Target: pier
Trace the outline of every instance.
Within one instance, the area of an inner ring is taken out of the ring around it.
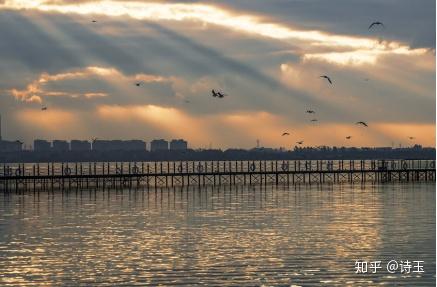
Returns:
[[[47,190],[81,188],[151,188],[158,187],[220,185],[234,185],[273,184],[280,185],[369,182],[380,183],[398,181],[402,182],[435,181],[436,177],[435,160],[289,160],[283,161],[203,161],[149,162],[108,162],[24,164],[4,164],[0,166],[0,190],[4,192],[19,190]]]

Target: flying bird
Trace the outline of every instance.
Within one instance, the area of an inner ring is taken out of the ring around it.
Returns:
[[[284,136],[289,136],[290,134],[291,133],[285,132],[281,135]]]
[[[136,86],[138,87],[142,84],[139,82],[135,83]]]
[[[332,84],[332,82],[330,78],[330,77],[327,76],[327,75],[324,75],[320,76],[320,78],[324,78],[327,79],[330,84]]]
[[[223,98],[224,97],[228,95],[220,92],[217,92],[219,98]]]
[[[304,141],[299,141],[295,143],[298,143],[296,144],[302,145]]]
[[[346,139],[348,139],[348,140],[352,138],[352,136],[347,136]]]
[[[407,137],[411,140],[415,139],[415,137],[413,137],[409,136],[411,137]]]
[[[311,122],[317,122],[319,120],[315,119],[311,119]]]
[[[367,127],[368,127],[367,123],[363,122],[364,121],[360,121],[355,123],[358,125],[361,125]]]
[[[313,114],[315,114],[315,111],[311,110],[307,110],[306,113]]]
[[[96,23],[97,21],[96,20],[92,20],[92,23]]]
[[[380,26],[385,27],[383,23],[378,21],[374,21],[376,22],[372,22],[368,28],[370,30],[372,27],[380,25]]]
[[[40,109],[43,111],[47,110],[47,107],[45,106]]]

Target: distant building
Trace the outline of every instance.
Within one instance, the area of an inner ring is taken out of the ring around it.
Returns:
[[[92,148],[93,150],[102,151],[116,151],[114,150],[123,151],[144,150],[145,150],[146,146],[146,142],[139,140],[130,140],[126,141],[118,140],[97,140],[93,142]]]
[[[68,151],[70,149],[69,144],[67,141],[63,140],[54,140],[52,143],[52,150],[57,151]]]
[[[22,143],[19,141],[12,141],[0,140],[0,152],[8,152],[21,151],[22,149]]]
[[[91,144],[89,141],[79,140],[72,140],[70,143],[70,149],[73,151],[87,151],[91,150]]]
[[[49,151],[51,150],[51,146],[50,142],[49,142],[45,140],[36,139],[35,141],[34,139],[34,151]]]
[[[153,153],[153,151],[157,151],[168,150],[168,141],[167,141],[163,139],[159,139],[157,140],[152,140],[150,145],[150,149]]]
[[[145,142],[141,140],[126,140],[128,141],[123,141],[123,150],[146,150],[146,142]]]
[[[186,150],[188,147],[188,142],[182,139],[173,139],[170,143],[170,150]]]

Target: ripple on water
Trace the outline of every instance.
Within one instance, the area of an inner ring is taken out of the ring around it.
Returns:
[[[435,286],[435,184],[391,184],[378,186],[305,186],[285,188],[265,187],[208,187],[170,190],[142,191],[76,191],[28,193],[23,195],[12,193],[0,195],[0,286],[83,285],[193,285],[284,286],[398,285]],[[424,260],[425,274],[355,274],[355,260],[386,260]]]

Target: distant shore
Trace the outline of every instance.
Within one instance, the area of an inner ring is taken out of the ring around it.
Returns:
[[[0,152],[0,162],[4,163],[49,162],[75,162],[106,161],[110,162],[119,161],[131,162],[136,161],[165,161],[194,160],[198,161],[205,160],[304,160],[362,159],[426,159],[431,160],[436,158],[436,148],[415,146],[406,148],[353,148],[337,147],[301,148],[297,147],[293,150],[285,150],[265,148],[257,148],[248,150],[240,149],[232,149],[222,150],[216,149],[194,150],[190,149],[184,150],[174,150],[154,151],[138,150],[124,151],[120,150],[106,151],[97,151],[93,150],[81,151],[30,151]]]

